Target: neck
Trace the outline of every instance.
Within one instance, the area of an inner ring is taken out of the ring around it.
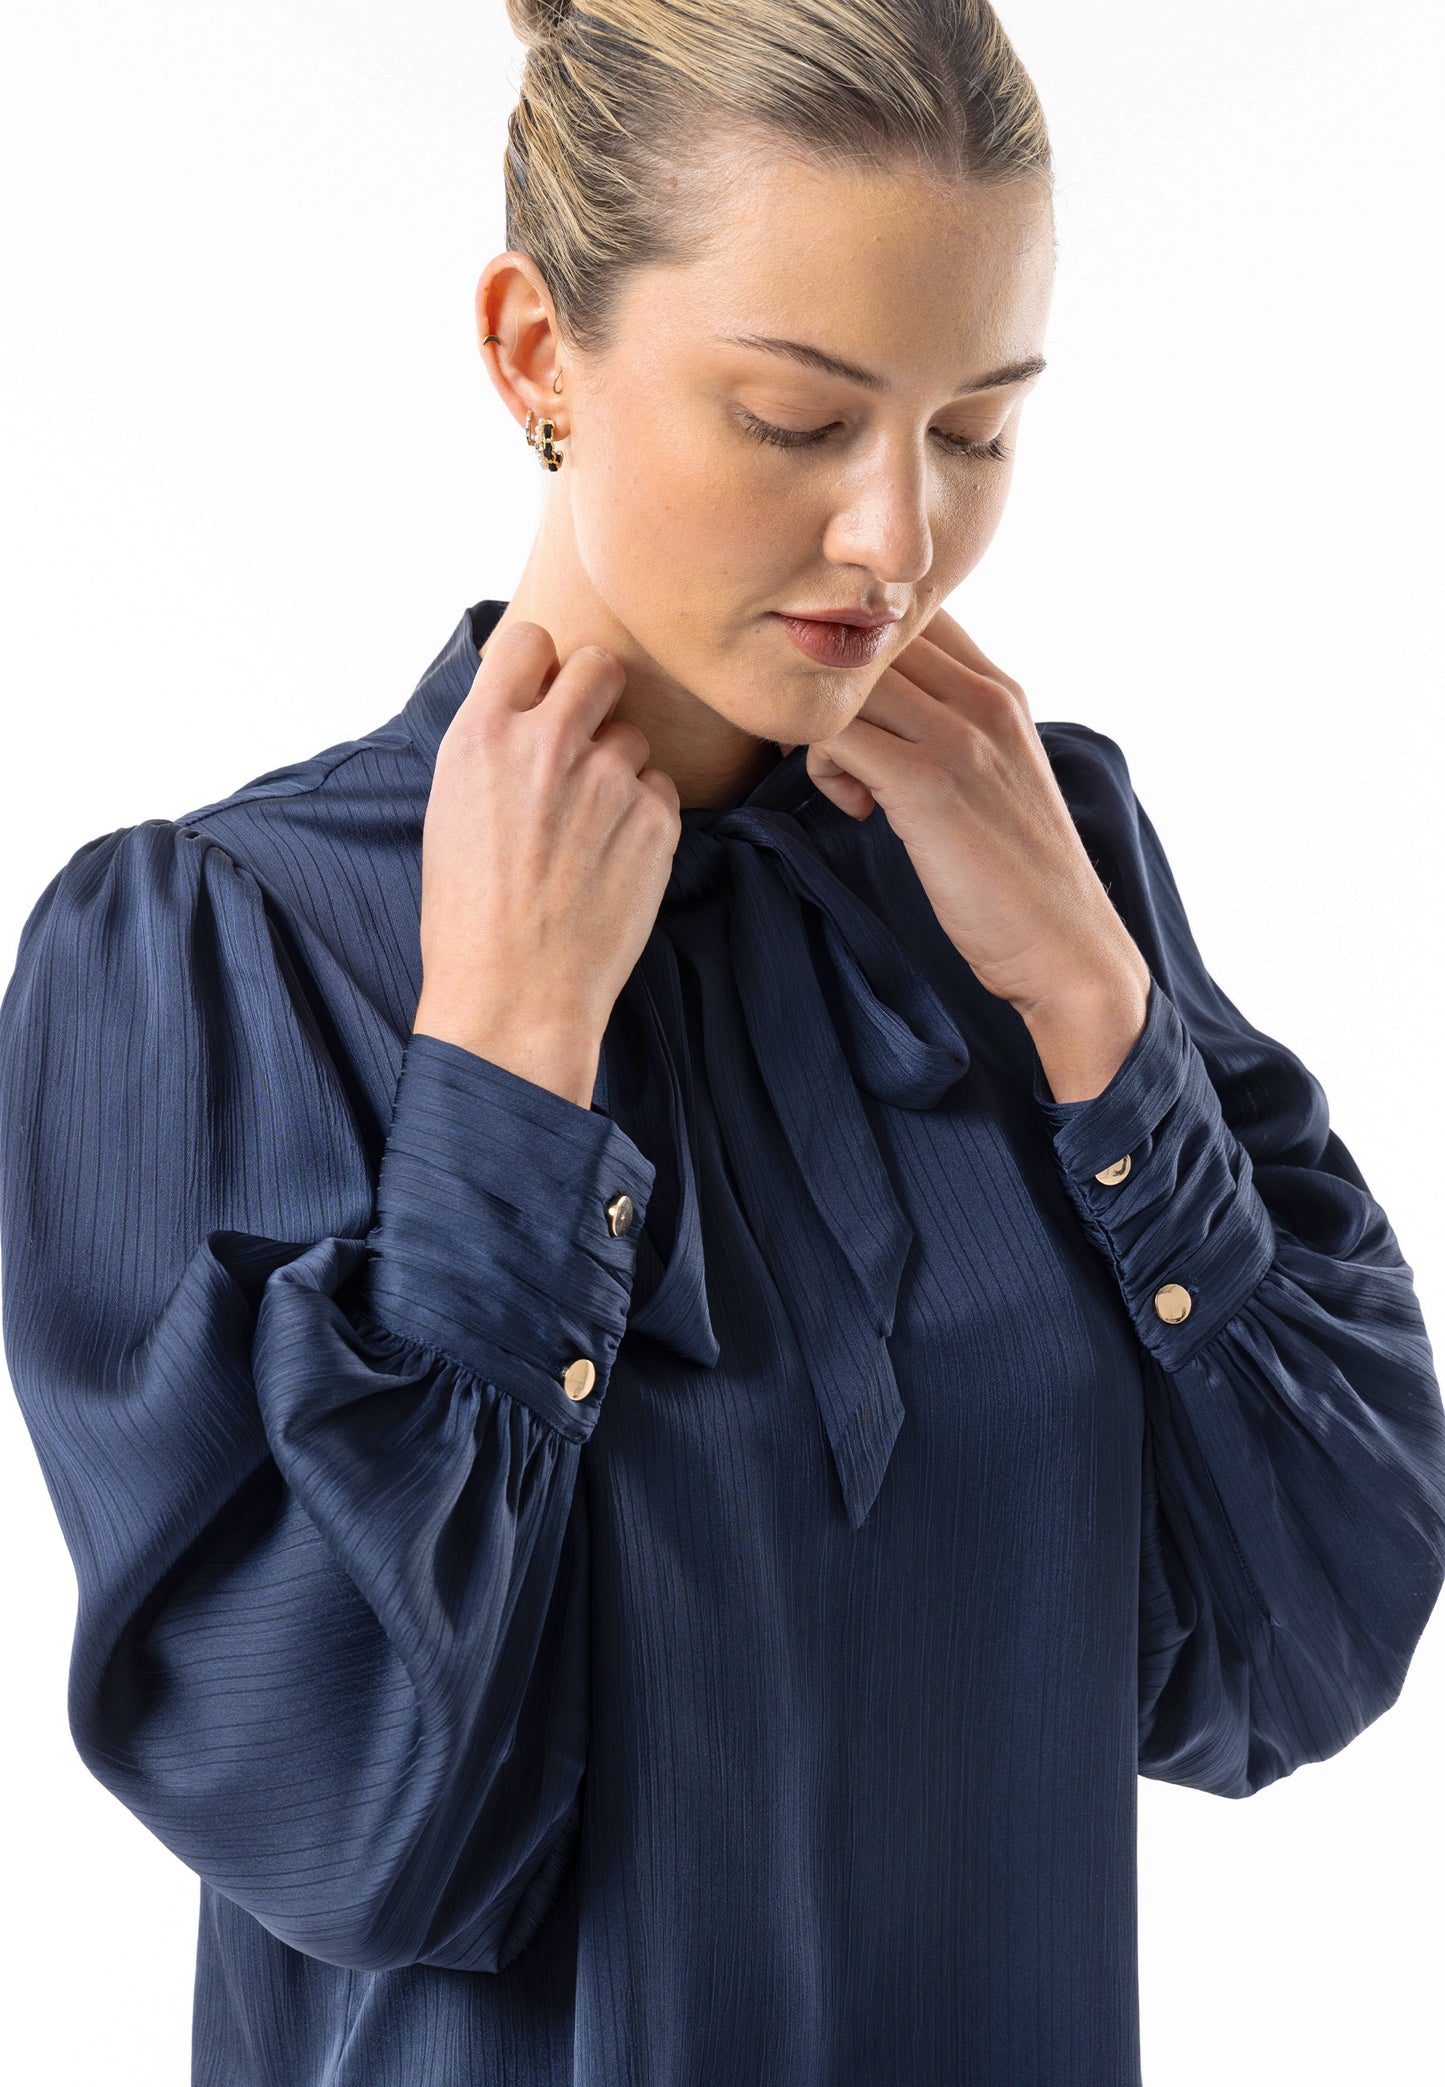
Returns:
[[[562,665],[583,644],[603,645],[623,662],[627,681],[610,717],[637,725],[649,742],[648,764],[673,778],[682,808],[726,806],[746,796],[792,746],[763,738],[726,718],[661,669],[595,592],[576,555],[569,522],[557,510],[555,493],[549,492],[546,514],[518,584],[486,645],[507,625],[530,620],[548,631]]]

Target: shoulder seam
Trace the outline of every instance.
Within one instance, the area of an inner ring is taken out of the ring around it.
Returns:
[[[173,822],[179,826],[192,826],[205,817],[257,802],[283,801],[308,797],[324,787],[339,770],[362,754],[379,750],[379,742],[375,736],[367,735],[362,738],[345,744],[345,748],[327,768],[307,784],[293,789],[262,789],[267,777],[285,773],[288,767],[304,767],[307,763],[284,764],[221,798],[207,802],[176,818]],[[414,746],[408,734],[401,734],[397,745]],[[379,732],[387,728],[383,726],[375,729]]]

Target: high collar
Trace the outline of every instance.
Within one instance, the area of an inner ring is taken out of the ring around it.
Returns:
[[[508,605],[505,600],[485,599],[467,608],[444,646],[424,672],[400,715],[403,728],[430,768],[434,765],[441,740],[472,686],[481,662],[481,649]],[[799,744],[770,768],[750,792],[728,805],[682,808],[683,829],[707,830],[722,814],[744,806],[792,812],[818,793],[806,769],[807,744]]]

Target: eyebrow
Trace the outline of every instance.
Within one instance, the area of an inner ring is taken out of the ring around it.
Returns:
[[[715,336],[729,343],[781,355],[870,390],[880,391],[889,389],[887,378],[840,358],[810,344],[780,337],[757,334]],[[959,387],[959,396],[1008,386],[1039,374],[1048,366],[1041,355],[1011,362]]]

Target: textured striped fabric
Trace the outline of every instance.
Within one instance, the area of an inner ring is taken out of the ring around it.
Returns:
[[[859,826],[810,786],[800,746],[739,805],[690,810],[656,929],[613,1014],[590,1110],[440,1039],[409,1034],[419,991],[420,835],[436,749],[504,603],[471,607],[395,718],[174,820],[151,819],[81,846],[34,902],[0,1011],[4,1336],[11,1372],[79,1578],[69,1715],[83,1761],[201,1880],[192,2081],[203,2087],[1121,2087],[1139,2082],[1135,1872],[1136,1771],[1235,1798],[1336,1752],[1394,1702],[1445,1575],[1445,1415],[1409,1267],[1299,1058],[1252,1027],[1210,978],[1118,745],[1079,723],[1039,725],[1076,824],[1152,972],[1146,1028],[1101,1095],[1054,1103],[1023,1021],[953,951],[882,812]],[[560,1379],[585,1356],[597,1378],[579,1402]],[[1165,1283],[1191,1299],[1177,1324],[1154,1307]],[[636,1217],[614,1236],[606,1206],[624,1191]]]

